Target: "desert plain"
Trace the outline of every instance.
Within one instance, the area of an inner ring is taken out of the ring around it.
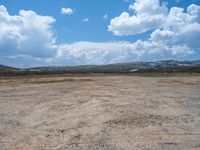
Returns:
[[[119,75],[73,75],[51,76],[4,77],[0,77],[0,150],[200,150],[200,75],[162,76],[156,77],[150,76]]]

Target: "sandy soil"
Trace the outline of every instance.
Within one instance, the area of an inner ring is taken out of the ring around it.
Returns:
[[[0,150],[86,150],[138,150],[142,149],[147,150],[200,150],[200,76],[174,77],[161,77],[157,78],[149,77],[138,77],[130,76],[117,75],[113,76],[51,77],[36,77],[20,78],[0,79]]]

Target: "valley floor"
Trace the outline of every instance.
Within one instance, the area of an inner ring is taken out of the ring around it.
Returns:
[[[3,150],[90,150],[130,150],[134,149],[163,150],[190,150],[200,150],[200,76],[162,77],[139,77],[128,75],[84,75],[86,76],[38,77],[26,77],[0,78],[0,149]]]

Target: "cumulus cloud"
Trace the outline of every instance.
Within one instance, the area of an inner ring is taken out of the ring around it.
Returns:
[[[89,18],[85,18],[81,21],[84,22],[88,22],[89,20]]]
[[[199,50],[200,48],[200,18],[199,20],[200,14],[200,7],[197,5],[192,4],[187,8],[187,12],[184,12],[184,9],[175,7],[171,8],[165,23],[162,28],[156,29],[151,35],[151,36],[150,40],[154,41],[158,43],[161,43],[165,45],[170,45],[171,47],[176,46],[176,47],[180,46],[185,47],[191,52],[192,51]]]
[[[178,45],[170,46],[154,41],[149,40],[145,41],[137,40],[139,41],[133,42],[118,41],[112,42],[91,42],[85,41],[77,42],[69,44],[63,44],[58,47],[58,51],[56,59],[61,62],[65,64],[75,65],[90,64],[106,64],[124,62],[139,61],[144,60],[148,61],[162,59],[174,59],[184,57],[188,55],[193,54],[193,49],[185,45]]]
[[[186,11],[182,8],[176,7],[172,7],[169,11],[166,7],[166,5],[160,5],[158,0],[136,0],[136,2],[130,5],[128,9],[135,11],[136,15],[130,16],[130,14],[124,11],[120,16],[115,18],[111,20],[109,27],[109,31],[111,31],[116,35],[132,35],[148,31],[153,29],[152,33],[150,34],[150,38],[145,41],[140,41],[149,48],[148,52],[165,56],[177,56],[181,57],[182,56],[194,54],[200,50],[200,6],[193,4],[189,5]],[[146,49],[144,45],[143,49]],[[149,44],[150,48],[147,46]]]
[[[19,54],[28,55],[36,57],[52,57],[56,52],[55,39],[52,30],[52,25],[55,21],[55,19],[51,17],[47,16],[41,16],[32,11],[28,11],[22,10],[19,13],[19,15],[13,16],[9,15],[8,11],[7,10],[4,6],[0,6],[0,54],[3,55],[10,55]]]
[[[71,43],[67,43],[56,45],[55,36],[52,30],[52,25],[55,21],[53,17],[39,15],[32,11],[28,11],[20,10],[19,15],[13,16],[9,15],[8,11],[4,6],[0,6],[0,62],[7,62],[7,64],[21,66],[60,65],[72,65],[95,64],[102,64],[124,62],[144,60],[148,61],[162,59],[178,59],[186,57],[189,55],[195,55],[200,53],[200,6],[192,4],[185,10],[183,8],[173,7],[169,10],[164,6],[160,5],[158,0],[156,4],[158,4],[146,11],[147,5],[147,0],[143,0],[145,4],[140,4],[141,0],[137,0],[134,4],[130,5],[129,9],[137,11],[136,15],[132,16],[127,13],[121,14],[122,18],[127,18],[122,23],[120,28],[116,28],[115,33],[117,35],[123,35],[136,34],[139,32],[144,32],[147,30],[152,30],[150,37],[145,40],[138,40],[134,42],[119,41],[107,42],[93,42],[83,41]],[[135,18],[134,21],[138,19],[141,15],[151,15],[155,22],[158,14],[161,16],[165,16],[165,20],[160,20],[161,24],[156,23],[152,26],[151,19],[146,25],[142,25],[140,30],[140,25],[134,25],[130,18]],[[85,21],[89,21],[89,19],[85,17]],[[128,27],[124,28],[123,24],[127,25]]]
[[[132,35],[145,32],[149,30],[155,29],[161,26],[162,26],[163,22],[164,22],[167,15],[168,9],[165,5],[161,5],[159,1],[160,0],[136,0],[136,2],[135,2],[129,6],[129,10],[135,12],[135,15],[131,15],[127,12],[123,12],[119,17],[116,17],[112,19],[109,26],[108,25],[108,30],[114,33],[114,35]]]
[[[64,15],[69,15],[73,14],[75,10],[71,8],[61,8],[61,14]]]
[[[123,62],[137,60],[142,55],[143,51],[138,50],[136,45],[129,42],[122,42],[124,41],[118,42],[94,42],[80,41],[82,42],[77,42],[69,44],[64,44],[59,46],[58,48],[57,59],[60,60],[64,60],[61,58],[65,58],[67,60],[72,60],[69,62],[73,62],[73,65],[82,64],[103,64],[110,63]]]

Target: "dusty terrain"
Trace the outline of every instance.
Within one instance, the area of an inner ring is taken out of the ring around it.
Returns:
[[[44,77],[34,77],[0,78],[0,149],[3,150],[88,150],[133,150],[138,150],[142,149],[149,150],[200,150],[200,76],[163,77],[142,77],[119,75],[91,76]]]

